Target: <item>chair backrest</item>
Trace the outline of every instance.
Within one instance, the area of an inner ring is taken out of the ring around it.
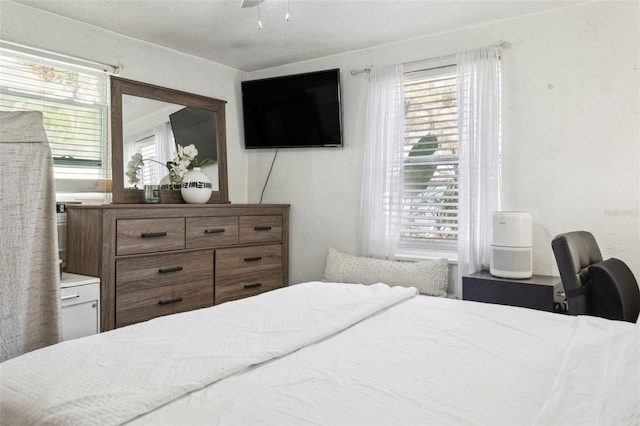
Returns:
[[[593,235],[586,231],[575,231],[557,235],[552,241],[552,248],[555,256],[561,279],[567,298],[567,305],[568,313],[572,315],[591,314],[590,301],[587,293],[587,283],[589,282],[588,267],[593,264],[602,261],[602,255]]]
[[[576,231],[558,235],[552,241],[552,247],[557,263],[567,300],[568,313],[574,315],[586,314],[615,320],[636,321],[640,312],[640,289],[633,274],[626,264],[618,259],[612,258],[603,261],[600,250],[592,234],[585,231]]]
[[[591,314],[600,317],[616,320],[635,322],[640,314],[640,289],[636,280],[631,271],[625,263],[614,257],[589,266],[590,289],[588,294],[591,304]]]

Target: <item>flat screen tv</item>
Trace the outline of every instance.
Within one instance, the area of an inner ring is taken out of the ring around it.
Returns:
[[[217,161],[217,121],[216,112],[214,111],[191,107],[186,107],[178,111],[169,115],[171,126],[173,132],[176,145],[187,146],[193,143],[198,151],[198,160],[202,161],[206,159]]]
[[[245,149],[319,147],[342,147],[340,79],[339,68],[322,71],[242,82],[242,96],[245,144]]]

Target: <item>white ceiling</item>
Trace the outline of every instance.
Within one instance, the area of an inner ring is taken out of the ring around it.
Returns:
[[[258,7],[240,8],[241,0],[13,0],[20,3],[100,27],[115,32],[203,58],[248,72],[393,42],[570,5],[582,1],[527,1],[439,0],[267,0]],[[263,26],[260,31],[257,26],[259,12]],[[289,22],[284,21],[288,7],[291,17]]]

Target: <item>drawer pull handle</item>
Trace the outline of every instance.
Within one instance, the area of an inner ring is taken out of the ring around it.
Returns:
[[[256,231],[268,231],[272,230],[272,227],[270,226],[255,226],[254,229]]]
[[[262,259],[262,257],[258,256],[254,257],[248,257],[244,258],[244,260],[245,262],[258,261]]]
[[[183,299],[182,297],[175,297],[175,298],[159,300],[158,303],[160,305],[167,305],[169,304],[181,302]]]
[[[81,296],[78,294],[72,294],[74,295],[69,295],[63,296],[62,295],[61,300],[66,300],[79,298]]]
[[[165,231],[161,231],[163,232],[149,232],[143,233],[141,234],[142,238],[150,238],[167,236],[167,232]]]
[[[262,286],[262,283],[258,282],[259,283],[245,284],[244,287],[246,289],[258,288]]]
[[[161,268],[159,269],[159,273],[167,273],[180,271],[184,270],[182,266],[174,266],[176,267]]]
[[[226,230],[223,228],[217,228],[213,229],[205,229],[204,232],[205,234],[209,234],[224,233]]]

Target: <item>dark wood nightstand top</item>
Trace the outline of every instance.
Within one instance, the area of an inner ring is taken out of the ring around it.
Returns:
[[[464,276],[466,277],[480,279],[485,279],[497,281],[502,281],[507,282],[529,284],[534,285],[555,286],[561,282],[561,278],[557,276],[538,275],[534,275],[528,279],[522,279],[504,278],[498,277],[491,275],[489,271],[482,270],[482,271],[475,272]]]
[[[562,285],[560,277],[541,275],[534,275],[528,279],[514,279],[495,277],[488,271],[480,271],[463,276],[463,299],[466,300],[515,306],[555,312],[562,310],[563,303]]]

